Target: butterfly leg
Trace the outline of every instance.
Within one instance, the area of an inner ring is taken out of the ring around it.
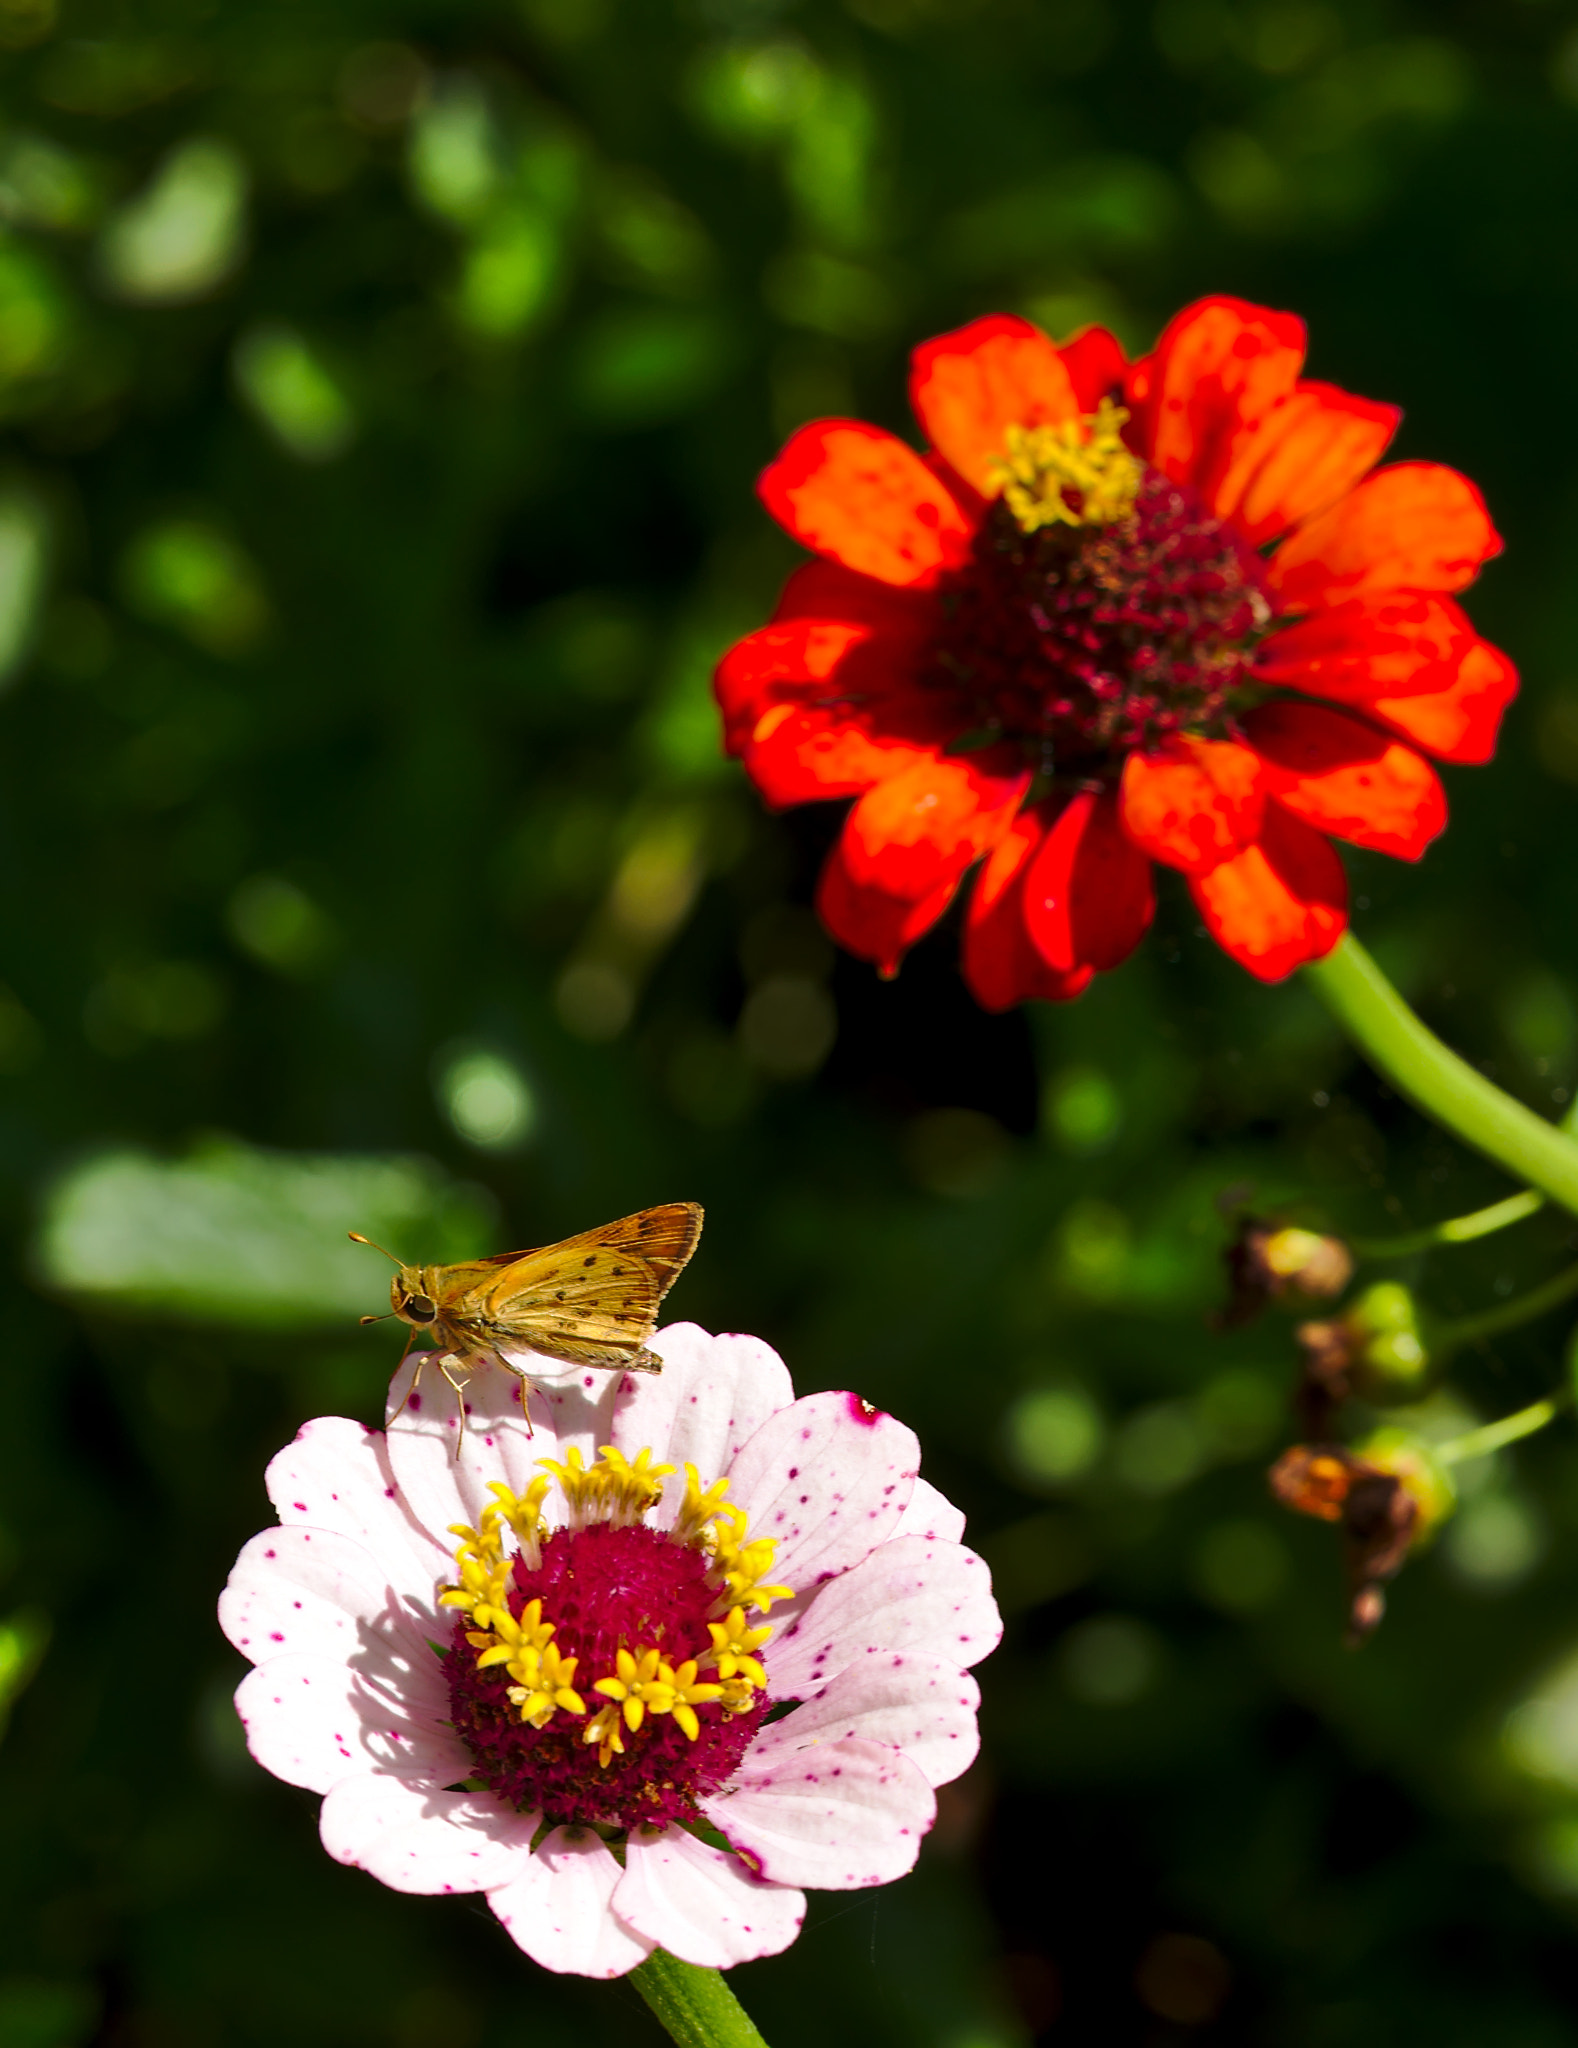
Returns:
[[[411,1381],[399,1406],[389,1418],[389,1425],[398,1420],[418,1388],[422,1368],[427,1356],[425,1351],[419,1355]],[[396,1368],[397,1377],[411,1351],[416,1332],[411,1329]]]
[[[456,1393],[459,1417],[459,1424],[454,1455],[458,1460],[466,1429],[467,1405],[465,1399],[465,1388],[471,1375],[466,1361],[453,1353],[443,1353],[437,1360],[438,1370]]]

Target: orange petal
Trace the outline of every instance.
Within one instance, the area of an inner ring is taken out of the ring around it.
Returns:
[[[1456,591],[1472,581],[1482,563],[1503,546],[1476,487],[1456,471],[1439,464],[1407,461],[1374,472],[1335,505],[1289,536],[1268,564],[1268,585],[1286,606],[1306,610],[1366,592],[1391,590]]]
[[[1291,816],[1276,802],[1266,803],[1261,840],[1232,859],[1189,882],[1191,893],[1211,934],[1235,960],[1264,982],[1279,981],[1304,962],[1323,957],[1336,943],[1346,926],[1346,880],[1339,857],[1324,836]]]
[[[1093,325],[1081,330],[1069,340],[1060,345],[1059,352],[1069,376],[1081,414],[1094,414],[1103,396],[1117,397],[1121,391],[1126,365],[1126,357],[1121,344],[1109,330]]]
[[[944,884],[956,881],[1007,830],[1029,784],[1028,772],[1015,766],[1011,753],[994,749],[979,754],[926,759],[868,790],[853,807],[845,824],[842,842],[843,859],[853,883],[874,886],[893,897],[916,903]]]
[[[1251,750],[1236,743],[1178,736],[1148,754],[1133,754],[1127,759],[1120,786],[1120,806],[1124,828],[1148,856],[1189,874],[1203,874],[1253,841],[1261,823],[1263,774],[1260,761]]]
[[[1026,926],[1023,889],[1026,873],[1046,831],[1046,806],[1021,811],[982,865],[966,914],[962,951],[963,974],[978,1002],[987,1010],[1003,1011],[1029,999],[1068,1001],[1080,995],[1094,975],[1090,966],[1063,972],[1051,967],[1031,943]]]
[[[769,513],[807,548],[847,568],[896,587],[926,588],[944,568],[958,565],[968,557],[973,528],[950,490],[914,451],[888,433],[859,421],[814,421],[799,430],[759,479],[758,492]]]
[[[913,353],[910,380],[911,405],[930,442],[965,480],[984,496],[995,496],[1000,486],[991,473],[992,460],[1004,454],[1008,427],[1054,424],[1079,416],[1080,407],[1068,372],[1056,347],[1041,330],[1016,316],[990,315],[921,345]]]
[[[1256,678],[1366,709],[1378,695],[1397,697],[1450,688],[1463,661],[1478,641],[1474,629],[1459,605],[1449,597],[1417,592],[1388,592],[1352,599],[1295,619],[1270,634],[1255,653]]]
[[[1066,974],[1087,966],[1103,971],[1120,965],[1143,936],[1155,909],[1149,860],[1123,830],[1115,795],[1083,791],[1072,798],[1052,825],[1030,865],[1023,886],[1027,930],[1034,946],[1050,966]]]
[[[903,955],[944,913],[958,887],[958,877],[951,877],[918,902],[894,897],[872,884],[857,882],[851,877],[845,857],[845,843],[841,840],[833,849],[823,869],[815,896],[818,915],[833,937],[851,953],[875,963],[883,976],[890,978],[896,973]]]
[[[1469,650],[1451,687],[1428,694],[1375,699],[1366,709],[1373,716],[1439,759],[1462,764],[1481,764],[1493,758],[1501,716],[1520,686],[1516,668],[1504,653],[1483,640]]]
[[[1303,380],[1286,400],[1274,407],[1257,430],[1236,438],[1231,461],[1210,497],[1211,509],[1228,518],[1257,546],[1274,538],[1339,501],[1380,459],[1401,421],[1400,409],[1354,396],[1327,384]]]
[[[1243,718],[1244,734],[1264,762],[1267,788],[1284,808],[1306,823],[1357,845],[1407,859],[1418,859],[1448,821],[1445,796],[1434,770],[1416,752],[1359,720],[1324,707],[1279,700],[1268,703]]]
[[[1210,499],[1211,488],[1229,468],[1236,447],[1259,430],[1267,415],[1294,391],[1304,358],[1305,330],[1302,320],[1229,297],[1210,297],[1184,310],[1168,325],[1141,375],[1130,379],[1131,396],[1144,402],[1138,423],[1141,448],[1155,467],[1176,481],[1194,483]]]

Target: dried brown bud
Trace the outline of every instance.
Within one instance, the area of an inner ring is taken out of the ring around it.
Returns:
[[[1337,1297],[1346,1287],[1354,1271],[1353,1257],[1341,1239],[1294,1226],[1246,1217],[1225,1256],[1230,1278],[1230,1301],[1220,1320],[1227,1328],[1249,1321],[1268,1300],[1285,1300],[1294,1306]]]
[[[1290,1509],[1342,1525],[1345,1572],[1349,1588],[1348,1644],[1355,1648],[1376,1628],[1386,1609],[1382,1585],[1400,1570],[1421,1528],[1421,1501],[1405,1478],[1339,1446],[1295,1445],[1278,1458],[1269,1475],[1272,1494]]]

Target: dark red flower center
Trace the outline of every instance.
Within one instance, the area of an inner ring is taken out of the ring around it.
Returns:
[[[1272,618],[1261,557],[1230,525],[1210,514],[1192,491],[1143,466],[1129,512],[1110,523],[1053,523],[1027,532],[1004,497],[993,503],[976,536],[971,562],[945,577],[940,590],[943,624],[934,644],[930,680],[958,702],[961,733],[1019,741],[1039,773],[1086,780],[1132,749],[1148,747],[1178,731],[1224,734],[1250,680],[1251,657]]]
[[[469,1638],[470,1616],[460,1615],[444,1659],[454,1726],[475,1760],[477,1780],[518,1811],[540,1810],[553,1822],[627,1827],[696,1818],[696,1800],[724,1784],[753,1739],[767,1704],[764,1694],[745,1712],[709,1700],[693,1708],[699,1731],[692,1740],[673,1713],[646,1714],[636,1730],[621,1729],[623,1750],[609,1754],[588,1739],[588,1719],[558,1711],[541,1728],[524,1721],[510,1697],[513,1681],[503,1665],[481,1668]],[[717,1592],[706,1555],[648,1527],[595,1524],[546,1536],[537,1568],[516,1557],[508,1598],[517,1621],[531,1601],[541,1601],[542,1618],[555,1624],[554,1645],[577,1660],[577,1688],[615,1670],[619,1653],[659,1650],[670,1667],[705,1657],[711,1645],[707,1619],[716,1612]],[[603,1708],[607,1702],[588,1692],[587,1707]]]

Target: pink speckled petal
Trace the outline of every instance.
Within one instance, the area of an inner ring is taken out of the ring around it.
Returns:
[[[435,1577],[447,1573],[453,1545],[437,1540],[445,1532],[424,1531],[404,1505],[388,1457],[385,1435],[347,1418],[332,1416],[307,1421],[294,1440],[272,1460],[265,1475],[269,1496],[282,1523],[327,1530],[350,1538],[387,1566],[391,1577],[426,1595]]]
[[[384,1772],[342,1780],[327,1793],[319,1816],[323,1845],[337,1861],[364,1870],[389,1887],[410,1893],[433,1894],[490,1890],[508,1882],[524,1868],[541,1815],[510,1811],[490,1795],[448,1791]]]
[[[901,1750],[933,1787],[950,1782],[967,1768],[979,1751],[978,1715],[980,1692],[974,1679],[951,1663],[913,1651],[870,1651],[838,1674],[818,1696],[762,1730],[751,1750],[753,1762],[847,1736]]]
[[[476,1525],[483,1508],[493,1503],[488,1483],[501,1480],[519,1494],[540,1474],[539,1459],[564,1457],[573,1444],[590,1463],[598,1446],[609,1441],[610,1416],[618,1375],[589,1372],[565,1384],[530,1388],[530,1431],[520,1409],[518,1389],[525,1383],[493,1361],[480,1364],[466,1384],[466,1428],[457,1453],[459,1410],[457,1396],[432,1365],[423,1370],[419,1391],[397,1416],[414,1368],[409,1360],[391,1387],[387,1453],[400,1490],[415,1518],[452,1552],[451,1523]],[[553,1519],[558,1496],[550,1494],[546,1510]]]
[[[919,1445],[912,1431],[885,1413],[870,1408],[854,1394],[830,1392],[808,1396],[770,1417],[752,1436],[733,1463],[730,1499],[748,1514],[752,1538],[772,1537],[778,1546],[771,1572],[772,1581],[803,1589],[850,1569],[892,1534],[912,1494],[919,1467]]]
[[[648,1446],[662,1462],[676,1465],[678,1479],[650,1518],[655,1526],[670,1526],[683,1500],[683,1468],[687,1461],[695,1465],[703,1485],[727,1473],[740,1448],[772,1414],[789,1406],[795,1397],[787,1368],[772,1349],[756,1337],[731,1334],[714,1336],[693,1324],[675,1324],[658,1332],[649,1347],[665,1361],[661,1375],[626,1375],[615,1410],[612,1442],[629,1456]]]
[[[521,1872],[508,1883],[488,1892],[488,1903],[515,1944],[545,1968],[556,1972],[608,1979],[624,1975],[647,1957],[656,1943],[630,1929],[613,1911],[611,1900],[623,1874],[605,1843],[589,1829],[560,1827],[546,1836]]]
[[[258,1667],[241,1682],[235,1697],[250,1753],[261,1766],[287,1782],[322,1793],[349,1776],[389,1770],[442,1786],[462,1781],[474,1766],[467,1750],[446,1723],[450,1710],[447,1689],[424,1673],[392,1671],[365,1674],[333,1656],[286,1655]]]
[[[398,1637],[413,1650],[421,1644],[423,1629],[438,1634],[432,1579],[416,1587],[395,1585],[385,1564],[357,1542],[326,1530],[283,1526],[256,1536],[243,1547],[219,1603],[219,1623],[233,1645],[255,1663],[293,1651],[350,1658],[373,1637]]]
[[[893,1532],[894,1538],[915,1535],[931,1537],[954,1543],[962,1541],[966,1525],[966,1516],[923,1477],[919,1477],[903,1514]]]
[[[786,1949],[799,1933],[806,1909],[804,1893],[755,1876],[734,1854],[712,1847],[676,1826],[662,1831],[639,1829],[629,1837],[624,1875],[614,1894],[614,1907],[629,1926],[659,1947],[697,1967],[723,1969]]]
[[[700,1802],[701,1809],[735,1847],[754,1856],[766,1877],[778,1883],[838,1890],[861,1888],[891,1881],[911,1869],[935,1814],[935,1797],[918,1768],[893,1749],[848,1737],[792,1752],[775,1746],[759,1757],[761,1738],[746,1756],[730,1788]]]
[[[781,1624],[764,1650],[773,1696],[809,1698],[867,1650],[913,1648],[966,1669],[988,1654],[1001,1637],[1001,1623],[984,1560],[963,1546],[919,1537],[905,1537],[882,1545],[870,1558],[792,1609],[775,1608],[770,1619]]]

